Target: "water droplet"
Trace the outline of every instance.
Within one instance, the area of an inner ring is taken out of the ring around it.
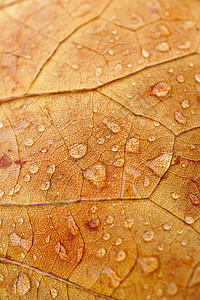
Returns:
[[[147,283],[146,282],[143,286],[144,289],[147,290],[149,289],[149,284]]]
[[[157,121],[154,121],[154,126],[157,127],[161,124]]]
[[[43,125],[39,125],[38,128],[39,132],[43,132],[45,130],[45,126]]]
[[[146,166],[152,170],[157,176],[161,177],[168,168],[169,168],[172,156],[172,154],[170,153],[164,153],[166,154],[162,154],[156,158],[152,160],[149,160],[144,163],[145,165]]]
[[[161,296],[163,295],[163,290],[160,288],[156,290],[156,295],[160,297]]]
[[[36,261],[37,259],[37,257],[34,253],[33,255],[33,260]]]
[[[108,216],[106,219],[106,223],[110,225],[111,224],[113,223],[113,217],[112,216]]]
[[[114,69],[117,71],[121,71],[122,70],[122,66],[119,62],[117,65],[115,65]]]
[[[29,169],[32,174],[36,174],[38,171],[38,166],[36,164],[32,164],[29,168]]]
[[[133,81],[132,83],[131,81],[131,85],[135,86],[136,84],[137,83]]]
[[[34,142],[33,143],[33,139],[29,138],[27,138],[24,140],[24,144],[27,146],[32,146]]]
[[[190,62],[189,65],[191,67],[195,66],[194,65],[193,62]]]
[[[146,176],[145,175],[144,182],[144,187],[148,187],[150,183],[149,178]]]
[[[51,234],[47,235],[45,239],[46,243],[49,243],[50,239],[51,236],[49,235]]]
[[[140,263],[143,270],[147,275],[153,272],[158,269],[159,265],[158,259],[155,257],[144,257],[139,259],[138,260],[139,264]]]
[[[172,224],[168,222],[163,225],[164,230],[169,231],[170,230],[172,225],[170,225]]]
[[[103,235],[103,239],[107,241],[108,240],[110,239],[110,234],[108,233],[106,233]]]
[[[200,82],[200,73],[196,73],[198,74],[195,74],[195,79],[199,84]]]
[[[182,240],[181,243],[182,246],[186,246],[188,243],[188,241],[186,240]]]
[[[122,250],[120,250],[116,255],[116,261],[123,261],[126,257],[126,253]]]
[[[45,191],[49,189],[50,185],[50,181],[43,181],[41,185],[41,190]]]
[[[23,253],[21,253],[21,257],[24,259],[25,258],[25,254]]]
[[[97,208],[96,205],[93,205],[90,209],[91,213],[95,214],[97,212]]]
[[[98,249],[96,253],[97,257],[101,258],[104,257],[106,252],[104,248],[100,248],[99,251]]]
[[[177,122],[182,125],[186,125],[187,123],[187,118],[180,113],[182,112],[177,111],[174,113],[174,117]]]
[[[178,286],[174,283],[172,282],[168,284],[167,287],[167,292],[168,294],[173,296],[177,294],[178,292]]]
[[[120,238],[118,238],[115,243],[115,245],[120,245],[122,243],[122,239]]]
[[[27,174],[25,176],[24,174],[24,178],[23,176],[25,182],[28,182],[30,180],[30,176],[31,175]]]
[[[179,83],[183,83],[185,80],[183,76],[182,75],[178,75],[176,78]]]
[[[5,279],[6,278],[2,275],[4,274],[0,274],[0,282],[3,282]]]
[[[4,123],[0,122],[0,128],[3,128],[3,124]]]
[[[161,42],[157,44],[154,49],[159,51],[162,52],[166,52],[170,50],[170,47],[168,43],[166,42]]]
[[[98,138],[98,142],[99,144],[103,144],[105,141],[105,139],[103,138]]]
[[[49,165],[47,168],[47,173],[52,174],[55,172],[55,165]]]
[[[144,49],[142,49],[142,54],[144,58],[148,58],[150,55],[148,51]]]
[[[79,69],[79,65],[77,64],[73,64],[72,67],[74,70],[78,70]]]
[[[157,248],[159,251],[163,251],[164,249],[164,244],[162,243],[158,243]]]
[[[69,153],[74,159],[78,159],[82,157],[86,154],[87,149],[86,145],[80,144],[76,144],[70,148]]]
[[[139,139],[137,138],[130,138],[127,143],[126,147],[126,151],[134,153],[134,152],[138,152],[139,150]]]
[[[171,195],[172,198],[176,200],[179,199],[180,196],[181,195],[175,192],[172,192]]]
[[[99,218],[91,220],[90,220],[88,224],[91,229],[95,229],[99,227],[101,223]]]
[[[2,190],[0,190],[0,196],[1,198],[4,194],[4,191]]]
[[[193,205],[199,205],[200,203],[200,198],[197,196],[193,194],[189,194],[189,198],[191,201]],[[190,144],[190,149],[195,149],[195,146]],[[191,148],[192,145],[194,148]]]
[[[193,224],[195,222],[194,218],[190,216],[186,216],[185,219],[184,219],[187,224]]]
[[[113,145],[112,147],[112,151],[115,152],[117,152],[119,148],[119,146],[117,145]]]
[[[179,49],[184,50],[189,49],[191,46],[191,42],[189,41],[187,41],[179,45],[178,46]]]
[[[190,106],[190,102],[189,101],[185,99],[185,101],[184,99],[181,103],[182,108],[184,108],[184,109],[189,107]]]
[[[144,231],[143,235],[143,239],[146,241],[151,241],[152,240],[154,236],[154,232],[150,230],[145,230],[147,231]]]
[[[22,224],[23,224],[24,221],[22,217],[21,216],[18,220],[19,223]]]
[[[96,67],[95,70],[95,74],[98,78],[99,77],[103,74],[103,71],[101,67]]]
[[[58,291],[54,288],[50,288],[50,293],[53,299],[54,298],[55,299],[57,297],[58,293]]]
[[[24,273],[22,273],[18,275],[17,279],[13,282],[13,287],[12,285],[13,292],[17,295],[24,295],[29,292],[31,286],[30,283],[30,279],[28,275]]]
[[[158,83],[152,87],[150,91],[150,95],[155,95],[160,98],[165,97],[170,93],[172,88],[171,85],[165,82],[160,82]]]
[[[155,141],[155,136],[153,135],[151,135],[147,138],[149,142],[151,142]]]
[[[105,119],[104,118],[103,123],[107,125],[110,130],[114,133],[119,133],[121,131],[121,127],[119,125],[112,121]]]
[[[102,182],[106,180],[106,167],[104,165],[100,164],[95,164],[97,165],[93,165],[87,169],[87,170],[82,173],[84,173],[84,177],[89,180],[96,182]]]
[[[111,56],[115,54],[113,53],[115,53],[113,49],[109,49],[108,52]]]

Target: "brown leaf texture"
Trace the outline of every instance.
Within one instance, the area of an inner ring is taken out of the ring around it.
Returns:
[[[0,177],[0,300],[39,299],[98,300],[102,299],[125,300],[200,300],[200,43],[200,0],[109,0],[5,0],[0,3]]]

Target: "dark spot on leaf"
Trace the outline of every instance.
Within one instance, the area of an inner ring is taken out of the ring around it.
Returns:
[[[6,154],[4,154],[0,160],[0,168],[7,168],[11,166],[12,162],[11,158]]]

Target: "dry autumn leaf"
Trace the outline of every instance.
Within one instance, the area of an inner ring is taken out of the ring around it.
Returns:
[[[99,299],[124,300],[200,300],[200,0],[0,0],[0,181],[0,300],[22,299],[95,300]]]

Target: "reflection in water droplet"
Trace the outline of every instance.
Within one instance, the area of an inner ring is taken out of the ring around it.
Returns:
[[[154,236],[154,232],[150,230],[146,230],[143,234],[143,239],[146,241],[151,241],[152,240]]]
[[[185,101],[184,99],[181,103],[182,108],[184,108],[184,109],[189,107],[190,105],[189,101],[185,99]]]
[[[182,112],[177,111],[174,113],[174,117],[177,122],[182,125],[186,125],[187,123],[187,118],[180,113]]]
[[[50,185],[50,181],[43,181],[41,185],[41,190],[45,191],[49,189]]]
[[[170,47],[168,43],[166,42],[161,42],[157,44],[154,49],[160,51],[161,52],[165,52],[169,51]]]
[[[200,73],[196,73],[198,74],[195,74],[195,79],[199,84],[200,82]]]
[[[116,261],[121,261],[125,259],[126,257],[126,253],[122,250],[120,250],[116,255]]]
[[[69,153],[74,159],[78,159],[82,157],[86,154],[87,149],[86,145],[80,144],[76,144],[70,148]]]
[[[194,218],[190,216],[186,216],[185,219],[184,219],[187,224],[193,224],[195,222]]]

